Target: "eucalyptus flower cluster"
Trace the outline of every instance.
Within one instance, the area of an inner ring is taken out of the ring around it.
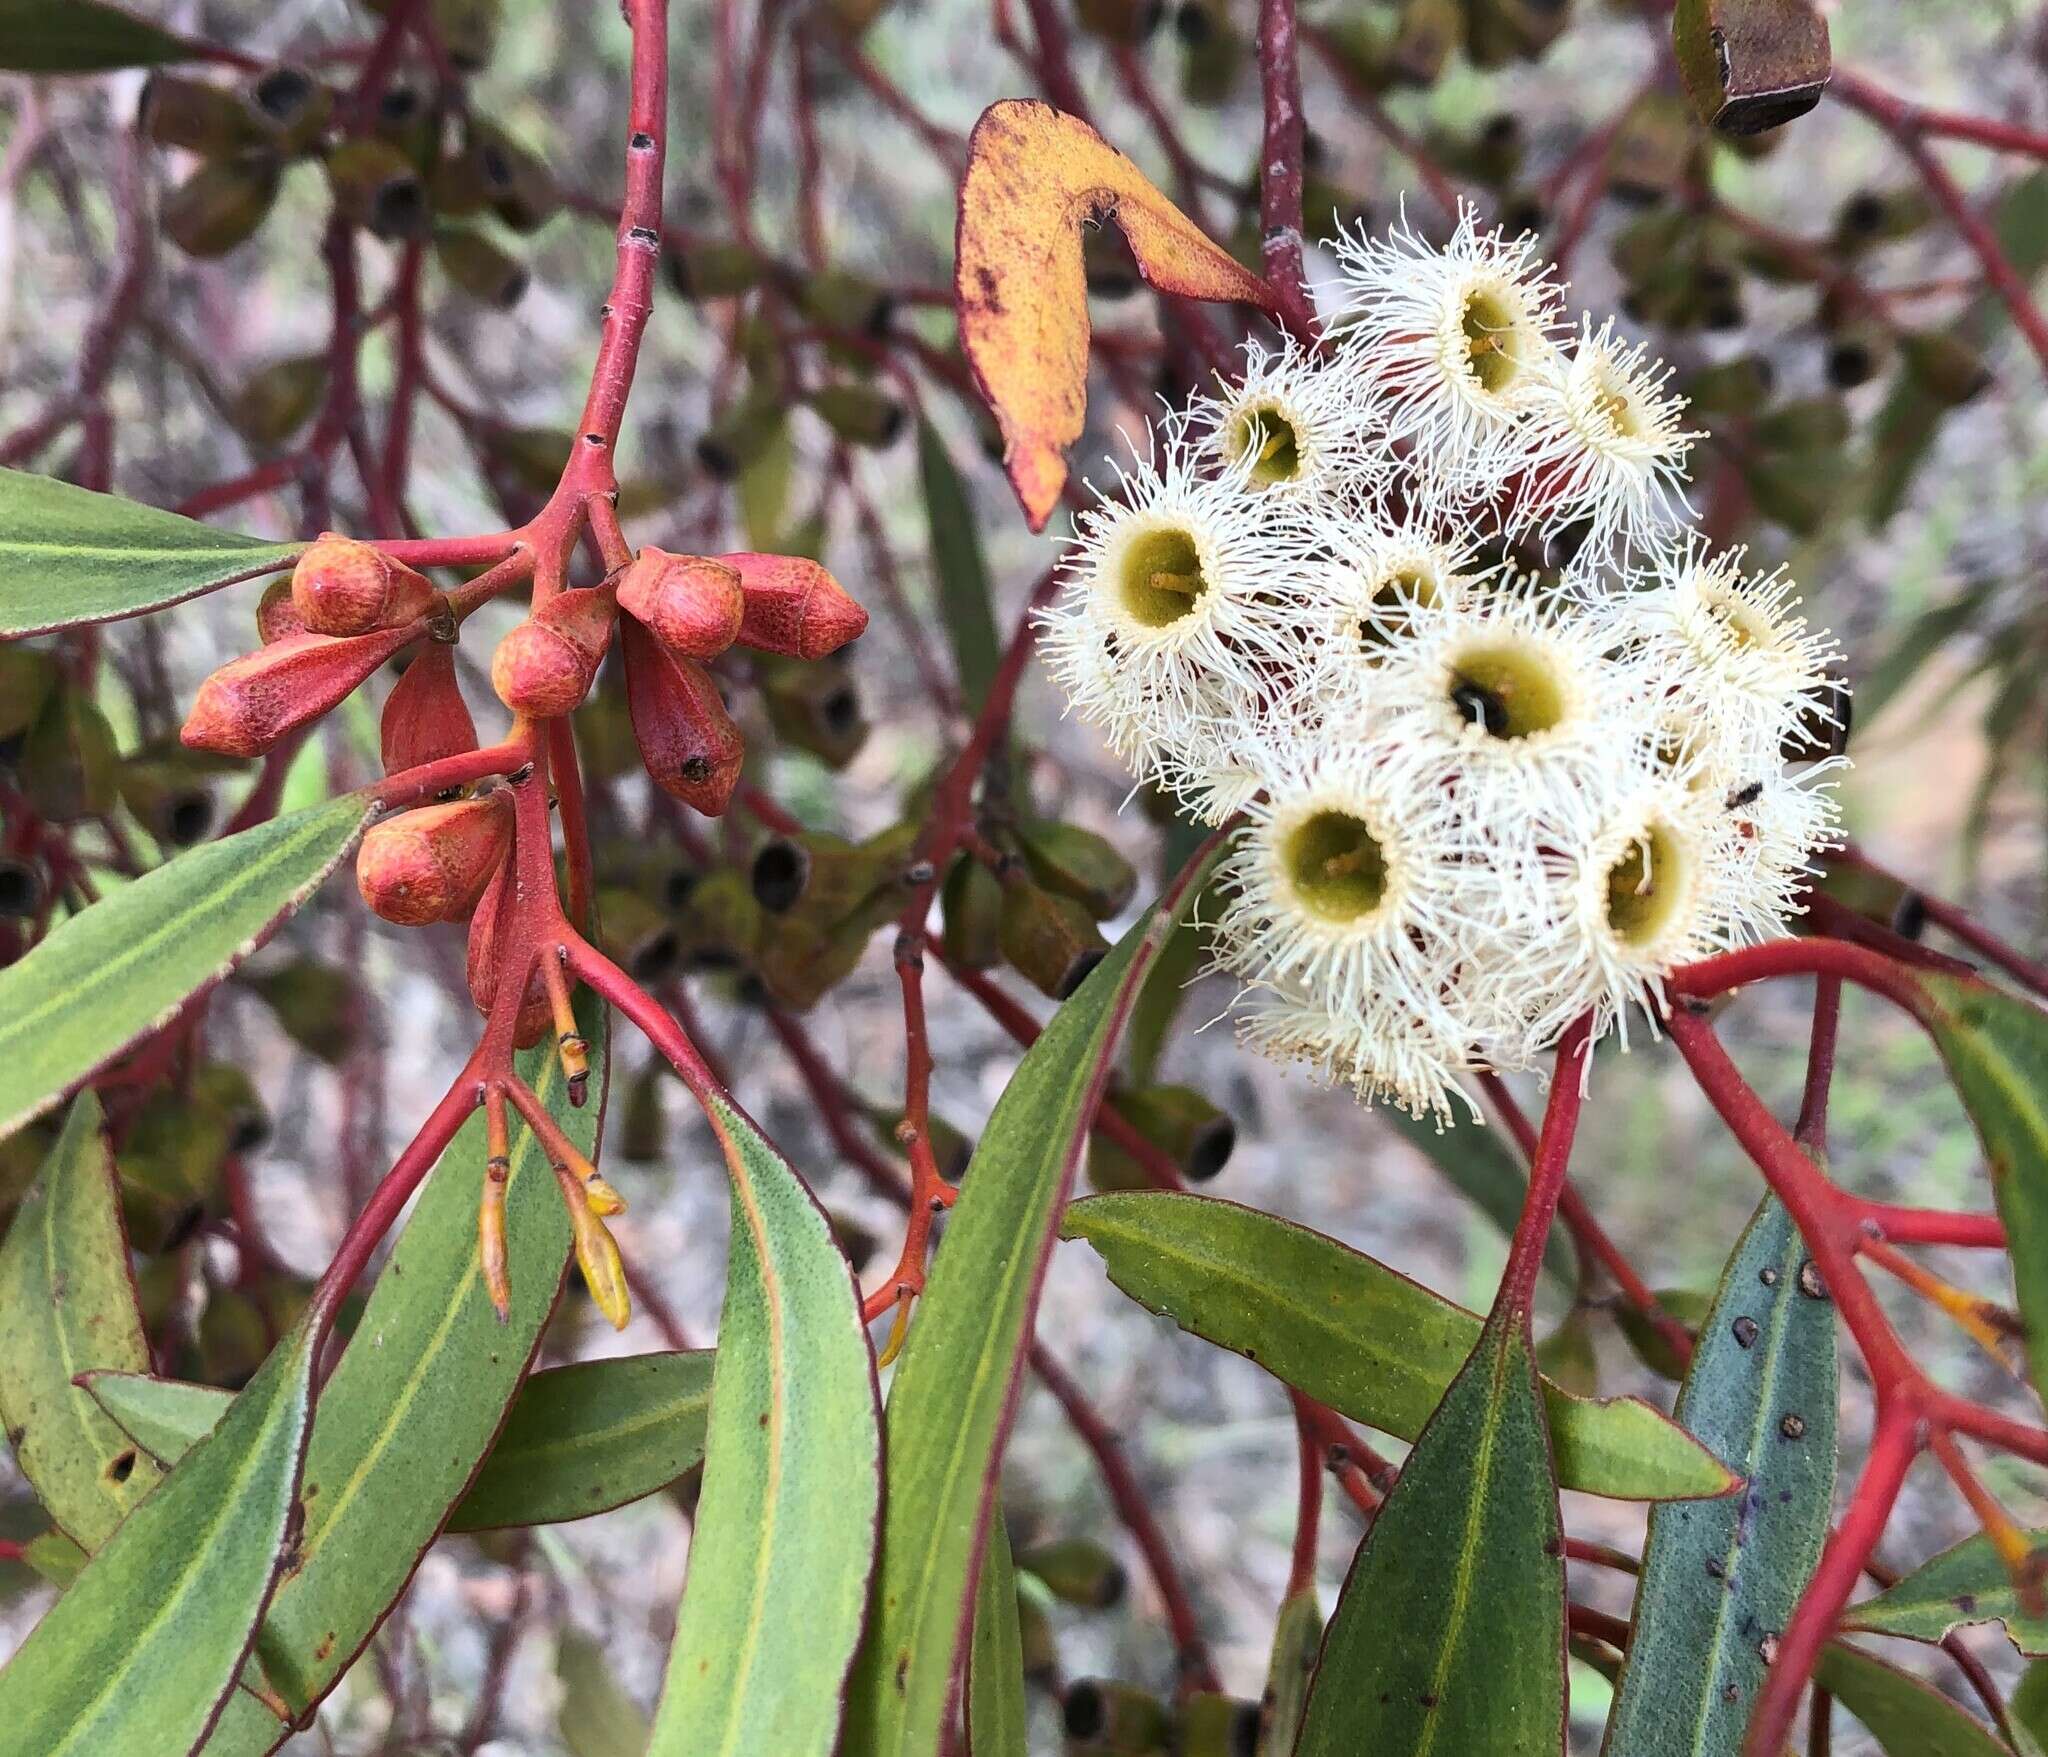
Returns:
[[[1784,933],[1817,851],[1834,839],[1843,698],[1834,643],[1800,617],[1792,583],[1699,536],[1682,491],[1691,434],[1665,368],[1603,326],[1566,327],[1558,287],[1527,241],[1487,232],[1469,211],[1441,249],[1406,229],[1343,243],[1341,298],[1319,346],[1250,347],[1241,381],[1166,417],[1152,449],[1082,521],[1041,640],[1061,688],[1133,769],[1207,823],[1244,820],[1221,877],[1215,960],[1245,985],[1237,1008],[1244,1041],[1417,1114],[1447,1119],[1463,1075],[1533,1067],[1581,1013],[1626,1040],[1632,1013],[1657,1021],[1670,971],[1705,954]]]

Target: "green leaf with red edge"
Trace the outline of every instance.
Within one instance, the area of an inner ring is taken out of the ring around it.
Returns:
[[[1524,1324],[1496,1315],[1425,1427],[1360,1549],[1327,1629],[1295,1757],[1453,1757],[1555,1757],[1563,1745],[1566,1711],[1563,1530],[1539,1384]]]
[[[2048,1617],[2025,1611],[2010,1572],[1985,1534],[1980,1533],[1939,1554],[1885,1590],[1848,1608],[1842,1615],[1843,1628],[1937,1644],[1956,1628],[1992,1621],[1999,1622],[2019,1652],[2030,1657],[2048,1656]],[[2030,1548],[2048,1548],[2048,1530],[2028,1533]]]
[[[971,1625],[975,1584],[1000,1461],[1059,1213],[1085,1143],[1094,1097],[1112,1056],[1132,985],[1145,977],[1158,947],[1205,880],[1206,870],[1189,875],[1175,912],[1147,911],[1058,1010],[1012,1076],[981,1135],[896,1369],[888,1404],[887,1485],[881,1559],[868,1631],[850,1685],[842,1757],[925,1757],[939,1746],[952,1710],[958,1664]]]
[[[498,1322],[482,1284],[476,1249],[476,1211],[486,1151],[481,1112],[459,1132],[427,1181],[319,1402],[304,1472],[305,1523],[297,1566],[279,1588],[267,1615],[258,1650],[271,1683],[294,1711],[302,1714],[331,1690],[390,1609],[479,1469],[523,1380],[557,1298],[570,1251],[569,1224],[550,1166],[530,1131],[514,1128],[506,1207],[512,1303],[508,1322]],[[580,1151],[595,1153],[608,1079],[606,1009],[586,992],[577,997],[579,1023],[591,1053],[590,1103],[569,1107],[558,1059],[547,1044],[520,1055],[516,1067]],[[248,1694],[237,1691],[205,1748],[208,1757],[261,1757],[285,1737],[276,1720]]]
[[[191,849],[73,916],[0,975],[0,1135],[5,1135],[58,1102],[248,956],[306,899],[349,852],[376,808],[365,794],[351,794]]]
[[[0,640],[140,614],[279,569],[296,559],[304,544],[271,542],[214,528],[163,510],[34,474],[0,468]],[[101,10],[74,0],[26,0],[39,22]],[[15,49],[29,27],[9,24],[6,12],[23,0],[0,0],[0,43]],[[0,49],[0,65],[11,65],[7,52]]]
[[[969,1757],[1028,1757],[1026,1697],[1016,1579],[1009,1538],[999,1505],[990,1510],[985,1553],[978,1583],[968,1666],[967,1728]]]
[[[77,1375],[99,1367],[144,1372],[150,1355],[136,1301],[112,1160],[98,1097],[87,1091],[74,1100],[34,1185],[20,1203],[0,1252],[0,1415],[18,1463],[57,1527],[88,1551],[96,1550],[163,1474],[76,1384]]]
[[[1924,1681],[1850,1644],[1835,1641],[1823,1649],[1814,1678],[1869,1730],[1887,1757],[2013,1757],[2009,1747],[1969,1713]]]
[[[829,1757],[839,1731],[842,1690],[861,1629],[874,1562],[881,1477],[880,1413],[873,1357],[862,1321],[858,1288],[823,1211],[793,1169],[740,1111],[720,1097],[706,1106],[732,1180],[732,1234],[713,1382],[704,1478],[687,1580],[649,1757]]]
[[[316,1337],[304,1319],[275,1349],[217,1429],[127,1516],[0,1671],[0,1721],[11,1749],[47,1757],[102,1757],[109,1753],[187,1753],[201,1744],[230,1696],[286,1557],[299,1510],[297,1495],[311,1409]]]
[[[1405,1440],[1417,1436],[1481,1337],[1482,1319],[1337,1240],[1278,1217],[1212,1197],[1147,1190],[1098,1196],[1072,1204],[1064,1218],[1064,1237],[1086,1239],[1101,1255],[1112,1280],[1130,1296],[1205,1339],[1244,1354],[1289,1384],[1348,1416]],[[1639,1398],[1578,1399],[1543,1381],[1549,1422],[1564,1486],[1622,1499],[1704,1498],[1728,1493],[1738,1481],[1699,1441]]]
[[[1913,1011],[1931,1033],[1985,1148],[1996,1204],[2006,1227],[2019,1308],[2036,1387],[2048,1383],[2048,1010],[1981,981],[1917,967],[1910,972]]]
[[[1766,1197],[1729,1257],[1680,1392],[1675,1416],[1747,1477],[1744,1493],[1721,1501],[1660,1506],[1652,1510],[1628,1656],[1604,1746],[1617,1757],[1736,1757],[1767,1668],[1760,1642],[1785,1628],[1818,1559],[1830,1516],[1836,1469],[1837,1341],[1834,1305],[1801,1286],[1805,1246],[1781,1203]]]

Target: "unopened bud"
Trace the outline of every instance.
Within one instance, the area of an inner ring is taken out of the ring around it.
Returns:
[[[498,695],[512,711],[540,719],[571,713],[587,693],[605,653],[615,615],[612,595],[600,588],[561,592],[503,637],[492,659],[491,678]]]
[[[499,864],[472,913],[466,952],[466,978],[473,1002],[481,1013],[489,1014],[496,998],[499,970],[498,923],[513,863],[508,858]],[[529,971],[514,1030],[515,1045],[525,1050],[540,1042],[553,1026],[553,1010],[538,970]]]
[[[868,614],[819,563],[801,557],[744,553],[720,557],[739,573],[745,601],[739,641],[761,650],[807,660],[821,659],[858,637],[867,628]]]
[[[479,748],[475,724],[457,683],[452,647],[437,642],[429,644],[413,658],[386,699],[379,728],[384,773],[390,775]]]
[[[571,1218],[577,1259],[586,1285],[595,1303],[615,1329],[623,1329],[630,1318],[630,1294],[617,1244],[573,1174],[558,1170]]]
[[[509,794],[499,791],[473,798],[419,808],[372,827],[363,838],[356,861],[358,888],[366,904],[382,918],[404,926],[467,919],[509,849],[513,814]]]
[[[328,153],[324,165],[337,210],[344,218],[387,239],[415,239],[425,236],[431,219],[426,191],[416,167],[398,145],[377,135],[356,135],[345,140]]]
[[[1002,959],[999,934],[1003,886],[979,859],[962,855],[949,870],[941,893],[942,915],[942,944],[950,961],[970,969],[984,970],[992,967]]]
[[[185,254],[204,259],[219,257],[249,238],[259,228],[275,201],[282,177],[278,160],[265,152],[202,163],[164,200],[159,219],[165,233]]]
[[[1022,879],[1004,886],[999,938],[1006,961],[1050,999],[1068,999],[1109,950],[1092,917],[1080,903]]]
[[[309,634],[295,604],[291,578],[286,576],[270,581],[258,602],[255,617],[259,639],[266,645],[291,637]]]
[[[436,594],[425,577],[368,543],[327,531],[300,556],[292,576],[293,600],[302,624],[314,633],[342,636],[410,624],[430,612]]]
[[[260,756],[286,734],[332,710],[417,632],[400,626],[346,638],[311,634],[284,637],[218,669],[202,683],[180,737],[187,747],[238,757]]]
[[[709,817],[724,813],[744,760],[744,739],[725,708],[714,680],[699,666],[672,653],[636,622],[627,622],[622,638],[627,699],[634,736],[650,779],[665,792]]]
[[[739,637],[746,608],[740,572],[725,562],[706,557],[672,554],[649,544],[617,578],[618,607],[644,624],[664,645],[685,658],[710,659],[724,652]]]
[[[500,310],[510,309],[523,299],[530,281],[528,268],[481,231],[472,227],[448,225],[437,228],[434,237],[435,257],[451,283],[475,299]]]
[[[1043,886],[1080,901],[1098,921],[1115,915],[1132,900],[1139,877],[1129,862],[1104,838],[1077,826],[1047,821],[1026,821],[1016,826],[1016,837],[1032,873]]]

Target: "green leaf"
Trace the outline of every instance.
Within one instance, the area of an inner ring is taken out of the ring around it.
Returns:
[[[190,850],[67,920],[18,962],[0,972],[0,1137],[54,1105],[141,1036],[170,1018],[189,997],[211,985],[258,947],[350,851],[373,810],[363,795],[348,795],[312,810],[281,817]]]
[[[889,1403],[886,1509],[880,1568],[868,1633],[849,1691],[844,1757],[926,1757],[941,1741],[971,1607],[973,1578],[996,1488],[996,1472],[1061,1204],[1071,1188],[1096,1096],[1134,980],[1141,981],[1176,918],[1156,908],[1130,929],[1052,1018],[1010,1080],[981,1135],[893,1380]],[[1195,874],[1181,892],[1183,903],[1200,891],[1203,875]]]
[[[1111,1279],[1133,1298],[1198,1336],[1251,1358],[1288,1384],[1348,1416],[1405,1440],[1419,1435],[1482,1334],[1480,1318],[1372,1259],[1305,1227],[1216,1198],[1155,1191],[1096,1196],[1076,1203],[1066,1213],[1064,1236],[1085,1239],[1102,1255]],[[1582,1400],[1543,1382],[1549,1423],[1563,1485],[1626,1500],[1726,1495],[1737,1481],[1701,1443],[1640,1399]]]
[[[1842,1615],[1843,1628],[1938,1643],[1954,1628],[1991,1621],[2000,1622],[2019,1652],[2030,1657],[2048,1656],[2048,1617],[2031,1615],[2022,1608],[2008,1569],[1998,1556],[1988,1536],[1980,1533],[1945,1551],[1874,1597],[1850,1606]],[[2048,1546],[2048,1530],[2029,1533],[2030,1547]]]
[[[874,1367],[855,1282],[822,1211],[791,1167],[737,1108],[716,1099],[706,1112],[724,1147],[732,1185],[732,1238],[714,1374],[704,1479],[688,1576],[649,1757],[828,1757],[837,1735],[843,1686],[859,1636],[874,1562],[881,1467],[880,1417]]]
[[[30,1634],[0,1676],[0,1720],[11,1748],[43,1757],[95,1757],[114,1752],[185,1753],[200,1744],[231,1693],[288,1549],[311,1406],[315,1337],[304,1321],[277,1347],[221,1423],[120,1525]]]
[[[2012,1757],[2008,1747],[1963,1709],[1922,1680],[1845,1643],[1835,1642],[1824,1648],[1814,1674],[1816,1683],[1829,1691],[1871,1732],[1886,1757]]]
[[[968,1668],[967,1724],[969,1757],[1028,1757],[1026,1701],[1016,1579],[1006,1526],[998,1506],[990,1510],[985,1554],[978,1581]]]
[[[2048,1743],[2048,1664],[2038,1660],[2027,1667],[2008,1702],[2009,1713],[2016,1728],[2028,1734],[2039,1743]]]
[[[87,1551],[96,1550],[162,1474],[74,1383],[76,1375],[98,1367],[144,1372],[150,1356],[131,1278],[111,1154],[103,1135],[100,1101],[88,1091],[74,1101],[34,1186],[20,1204],[0,1251],[0,1364],[0,1415],[22,1471],[58,1527]]]
[[[1315,1590],[1311,1587],[1284,1600],[1279,1614],[1262,1703],[1262,1722],[1256,1757],[1293,1757],[1324,1632]]]
[[[1767,1666],[1758,1646],[1763,1634],[1783,1631],[1816,1563],[1830,1517],[1836,1462],[1836,1335],[1833,1303],[1800,1290],[1806,1248],[1782,1205],[1766,1197],[1728,1260],[1676,1405],[1676,1418],[1749,1479],[1744,1494],[1722,1501],[1653,1508],[1629,1655],[1604,1749],[1625,1757],[1736,1757]]]
[[[1513,1235],[1527,1195],[1527,1174],[1500,1129],[1478,1126],[1441,1129],[1434,1122],[1415,1119],[1389,1106],[1379,1112],[1382,1121],[1428,1158],[1447,1181],[1469,1198],[1507,1238]],[[1577,1287],[1579,1270],[1576,1248],[1567,1229],[1555,1220],[1545,1244],[1544,1268],[1564,1286]]]
[[[554,1307],[570,1248],[570,1227],[551,1169],[530,1131],[515,1127],[506,1200],[512,1314],[500,1325],[482,1285],[476,1250],[476,1212],[486,1150],[481,1112],[460,1131],[425,1186],[322,1397],[307,1454],[300,1564],[278,1590],[262,1631],[261,1654],[271,1683],[301,1713],[331,1689],[399,1595],[491,1445]],[[604,1009],[587,992],[578,998],[579,1027],[591,1047],[591,1103],[571,1109],[551,1043],[523,1053],[516,1066],[579,1150],[595,1151],[608,1073]],[[245,1693],[237,1693],[205,1748],[208,1757],[254,1757],[279,1743],[277,1723]]]
[[[1912,1009],[1932,1035],[1984,1146],[1997,1207],[2006,1227],[2016,1292],[2036,1387],[2048,1382],[2048,1011],[1979,980],[1919,969],[1911,973],[1918,997]]]
[[[601,1645],[572,1629],[563,1635],[557,1652],[557,1671],[564,1689],[557,1719],[558,1730],[572,1757],[640,1757],[647,1748],[649,1729],[646,1715],[616,1681]]]
[[[205,53],[204,49],[153,24],[97,0],[0,0],[0,70],[35,74],[89,73],[181,62]],[[5,488],[0,488],[0,509],[5,507]]]
[[[988,573],[969,496],[940,436],[927,420],[919,419],[917,434],[919,470],[929,525],[940,610],[954,650],[962,699],[976,704],[985,698],[1000,664],[1001,646],[993,618]]]
[[[473,1531],[576,1520],[658,1492],[701,1461],[711,1376],[710,1352],[650,1354],[582,1362],[534,1374],[522,1386],[491,1453],[447,1523],[451,1531]],[[128,1438],[167,1465],[216,1424],[231,1395],[215,1388],[115,1371],[84,1376],[92,1397]]]
[[[1426,1753],[1503,1757],[1555,1757],[1562,1747],[1566,1712],[1562,1522],[1536,1371],[1523,1325],[1502,1317],[1490,1323],[1422,1433],[1362,1545],[1332,1616],[1296,1750],[1297,1757],[1422,1757]]]
[[[275,543],[222,531],[165,511],[29,473],[0,469],[0,640],[139,614],[284,567],[305,547],[300,543]],[[26,0],[40,21],[75,11],[125,20],[125,15],[85,5],[82,0]],[[21,43],[26,27],[9,25],[6,14],[24,0],[0,0],[0,45]],[[129,19],[136,29],[158,33]]]

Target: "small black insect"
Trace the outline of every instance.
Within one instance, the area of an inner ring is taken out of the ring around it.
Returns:
[[[1737,788],[1730,792],[1725,801],[1726,808],[1730,810],[1740,809],[1754,803],[1760,796],[1763,790],[1763,782],[1758,780]]]

